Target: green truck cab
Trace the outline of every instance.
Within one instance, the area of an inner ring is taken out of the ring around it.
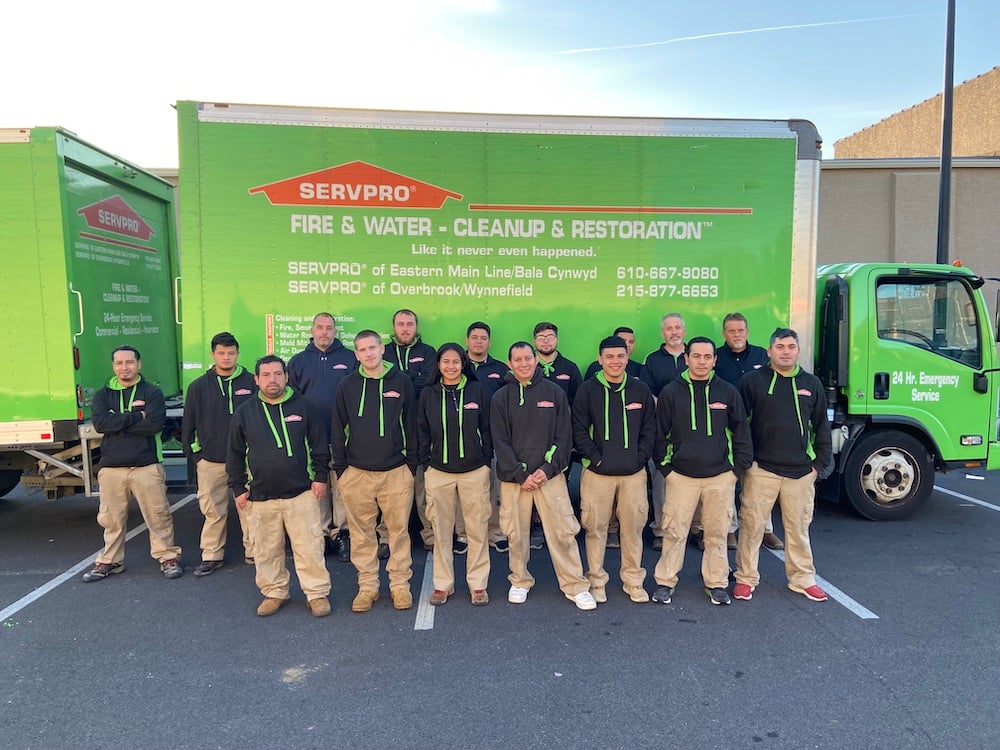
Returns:
[[[877,520],[907,517],[926,501],[933,488],[934,470],[1000,468],[1000,450],[997,433],[998,395],[998,361],[992,328],[981,289],[985,280],[962,267],[934,265],[864,264],[821,265],[817,272],[816,372],[826,387],[833,427],[837,478],[843,495],[862,516]]]
[[[111,376],[111,354],[116,345],[131,344],[142,352],[143,375],[170,395],[180,393],[174,290],[178,266],[173,187],[167,182],[58,128],[0,129],[0,246],[4,265],[0,273],[0,318],[6,323],[0,351],[11,375],[0,382],[0,496],[19,484],[42,488],[50,498],[82,491],[94,495],[94,469],[99,458],[99,437],[89,422],[91,397]]]

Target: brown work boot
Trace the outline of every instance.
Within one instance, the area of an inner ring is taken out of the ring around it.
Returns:
[[[407,610],[411,608],[413,603],[412,595],[408,587],[399,587],[391,589],[391,596],[394,608],[398,610]]]
[[[449,598],[449,593],[445,591],[435,589],[429,597],[429,605],[438,606],[445,604]],[[394,605],[395,603],[395,593],[394,595]]]
[[[327,597],[320,597],[308,600],[308,605],[311,612],[314,617],[324,617],[330,615],[331,611],[331,606]]]
[[[352,603],[352,611],[356,613],[362,613],[367,612],[371,609],[374,602],[378,601],[379,595],[378,591],[360,590]]]
[[[767,548],[773,550],[782,550],[785,548],[782,540],[777,535],[772,532],[766,532],[763,537],[763,545]]]
[[[262,617],[271,616],[288,603],[288,599],[275,598],[271,597],[265,597],[257,609],[257,615]]]

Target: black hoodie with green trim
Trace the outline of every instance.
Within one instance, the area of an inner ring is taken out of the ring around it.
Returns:
[[[384,370],[379,377],[368,377],[360,367],[343,379],[339,385],[332,418],[331,433],[332,467],[339,477],[350,466],[369,471],[388,471],[406,463],[415,474],[418,461],[417,428],[417,404],[413,385],[409,377],[392,363],[383,360]]]
[[[232,416],[239,407],[258,391],[253,374],[238,365],[230,376],[220,376],[214,367],[192,382],[185,395],[181,434],[182,449],[187,457],[197,461],[203,458],[211,462],[225,463],[227,456],[227,444]]]
[[[163,393],[158,387],[139,376],[137,382],[130,386],[122,386],[115,377],[110,378],[106,386],[98,390],[93,396],[91,405],[92,421],[95,429],[103,435],[101,443],[101,467],[140,467],[162,462],[162,448],[160,434],[164,425],[166,412]]]
[[[417,398],[423,389],[431,380],[436,370],[437,356],[436,350],[431,346],[423,342],[419,333],[412,343],[404,346],[398,343],[394,337],[385,347],[385,360],[391,363],[408,376],[412,383]]]
[[[580,387],[572,406],[574,445],[585,467],[598,474],[613,476],[629,476],[643,469],[653,453],[656,431],[655,402],[648,387],[636,378],[626,375],[622,383],[608,383],[603,372],[599,370],[594,377],[586,379]]]
[[[229,486],[235,497],[244,493],[249,485],[249,501],[259,501],[295,497],[310,489],[312,482],[328,483],[329,451],[320,415],[314,404],[287,386],[278,403],[268,403],[260,394],[242,404],[233,415],[229,439],[226,464]]]
[[[752,463],[753,451],[749,429],[740,392],[713,372],[706,381],[692,380],[689,372],[685,371],[676,379],[664,387],[657,402],[657,444],[653,455],[659,470],[664,477],[673,471],[692,478],[709,478],[732,470],[739,478]]]
[[[552,363],[544,362],[539,356],[538,365],[544,377],[560,387],[572,404],[582,380],[579,368],[576,363],[570,360],[557,351]]]
[[[508,374],[503,385],[494,395],[491,401],[491,432],[497,465],[497,476],[501,481],[521,484],[540,467],[550,479],[569,465],[572,448],[572,427],[569,403],[563,390],[556,384],[544,378],[540,369],[536,369],[535,375],[528,385],[521,385],[513,374]]]
[[[429,466],[447,473],[463,473],[490,465],[492,454],[492,442],[490,432],[490,398],[481,384],[462,375],[457,386],[448,386],[439,381],[428,385],[420,395],[418,414],[419,460],[423,467]]]
[[[828,418],[826,400],[821,381],[814,375],[797,367],[786,377],[767,366],[747,373],[740,381],[739,387],[748,415],[755,459],[761,468],[787,478],[801,478],[815,468],[821,480],[830,474],[833,464],[832,439]]]

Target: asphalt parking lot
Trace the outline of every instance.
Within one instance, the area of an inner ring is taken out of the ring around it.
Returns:
[[[594,612],[580,612],[558,592],[546,551],[532,553],[531,569],[539,582],[523,606],[506,603],[506,557],[493,551],[489,606],[472,608],[458,569],[458,594],[443,607],[393,611],[383,579],[383,597],[369,614],[350,613],[356,580],[352,566],[327,558],[333,581],[331,617],[311,618],[301,593],[293,590],[293,602],[270,619],[254,616],[260,597],[232,526],[226,567],[206,578],[194,578],[201,516],[187,493],[172,493],[177,540],[184,548],[185,577],[163,580],[140,527],[127,545],[126,573],[92,585],[79,580],[101,543],[95,500],[76,496],[51,503],[18,490],[0,502],[0,747],[9,748],[662,748],[995,748],[1000,746],[996,709],[1000,695],[1000,476],[977,481],[958,474],[942,477],[929,504],[908,522],[867,522],[832,504],[819,503],[812,529],[818,571],[833,599],[820,605],[786,590],[781,559],[762,551],[762,583],[752,601],[714,608],[700,589],[698,550],[690,546],[673,605],[632,604],[617,586],[617,551],[609,551],[609,601]],[[413,592],[419,601],[429,563],[422,550],[414,553]],[[646,549],[647,590],[656,553]],[[136,510],[129,528],[142,524]]]

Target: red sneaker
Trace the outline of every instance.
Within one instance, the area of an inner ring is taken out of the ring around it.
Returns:
[[[738,582],[734,585],[732,592],[733,598],[748,601],[752,599],[753,592],[755,588],[746,583]]]
[[[827,601],[829,597],[821,588],[815,584],[799,591],[809,599],[816,602],[820,602]]]

